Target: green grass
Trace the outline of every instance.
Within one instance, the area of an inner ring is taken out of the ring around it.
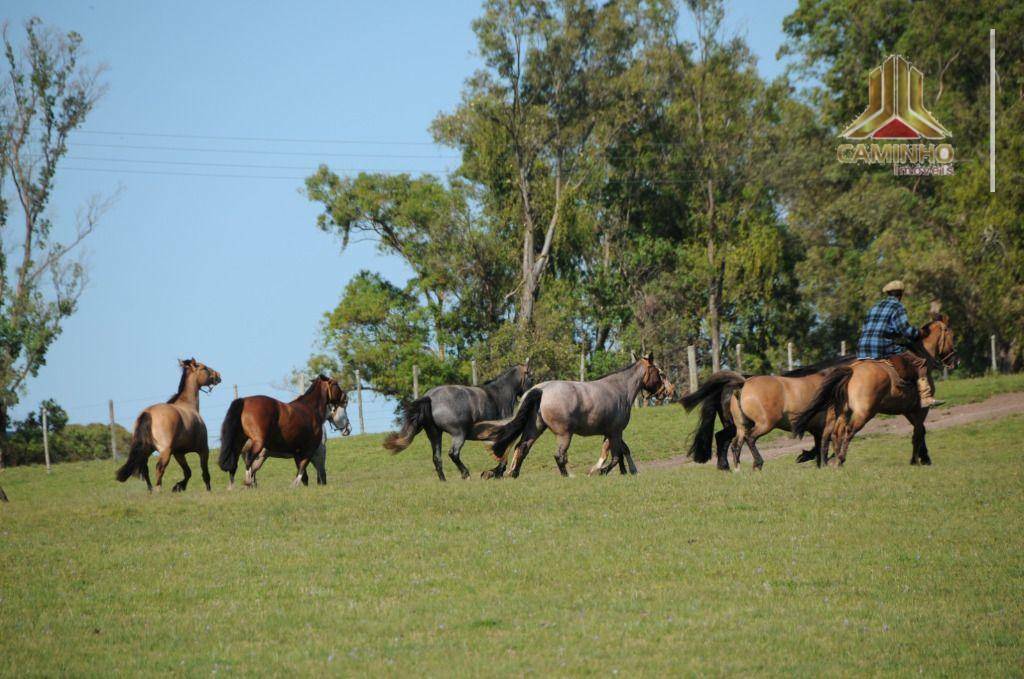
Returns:
[[[762,473],[724,474],[707,465],[645,471],[635,478],[557,478],[551,436],[542,437],[518,481],[437,483],[423,440],[396,457],[379,449],[380,436],[354,437],[331,445],[327,488],[290,489],[291,462],[268,460],[258,491],[224,491],[225,475],[215,471],[215,490],[148,496],[139,480],[117,485],[110,461],[57,465],[49,477],[41,467],[16,468],[0,475],[11,502],[0,509],[0,676],[133,673],[523,674],[739,674],[1020,674],[1024,657],[1024,473],[1019,460],[1024,416],[932,433],[928,440],[935,467],[911,468],[908,439],[881,436],[855,440],[846,469],[822,470],[771,459]],[[681,453],[692,418],[673,407],[638,411],[627,435],[637,460]],[[598,440],[577,438],[569,455],[579,473],[597,457]],[[480,444],[468,444],[464,455],[475,474],[491,463]],[[964,380],[964,399],[977,391]]]

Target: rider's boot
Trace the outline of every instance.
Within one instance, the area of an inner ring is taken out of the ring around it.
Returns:
[[[933,397],[931,385],[927,378],[918,378],[917,383],[919,392],[920,404],[920,408],[928,408],[938,406],[944,404],[945,401],[936,399]]]

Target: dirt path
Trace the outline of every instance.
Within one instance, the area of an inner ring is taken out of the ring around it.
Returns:
[[[938,409],[931,412],[926,421],[926,428],[931,431],[1024,413],[1024,391],[997,395],[984,401]],[[811,440],[808,436],[805,441],[788,438],[777,439],[757,446],[766,460],[797,453],[811,446]],[[902,417],[871,420],[858,435],[896,434],[910,436],[913,427]],[[640,468],[655,469],[670,468],[693,463],[684,455],[639,464]],[[743,455],[749,461],[749,451],[744,449]]]

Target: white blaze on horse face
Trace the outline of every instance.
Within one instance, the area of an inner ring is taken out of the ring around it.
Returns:
[[[337,429],[341,432],[343,436],[348,436],[351,432],[351,427],[346,408],[337,405],[330,414],[329,419]]]

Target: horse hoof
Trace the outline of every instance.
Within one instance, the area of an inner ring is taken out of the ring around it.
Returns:
[[[493,470],[485,470],[479,475],[483,479],[491,479],[495,477]]]
[[[179,482],[172,487],[172,493],[179,493],[184,491],[184,487],[182,486],[180,482]]]

